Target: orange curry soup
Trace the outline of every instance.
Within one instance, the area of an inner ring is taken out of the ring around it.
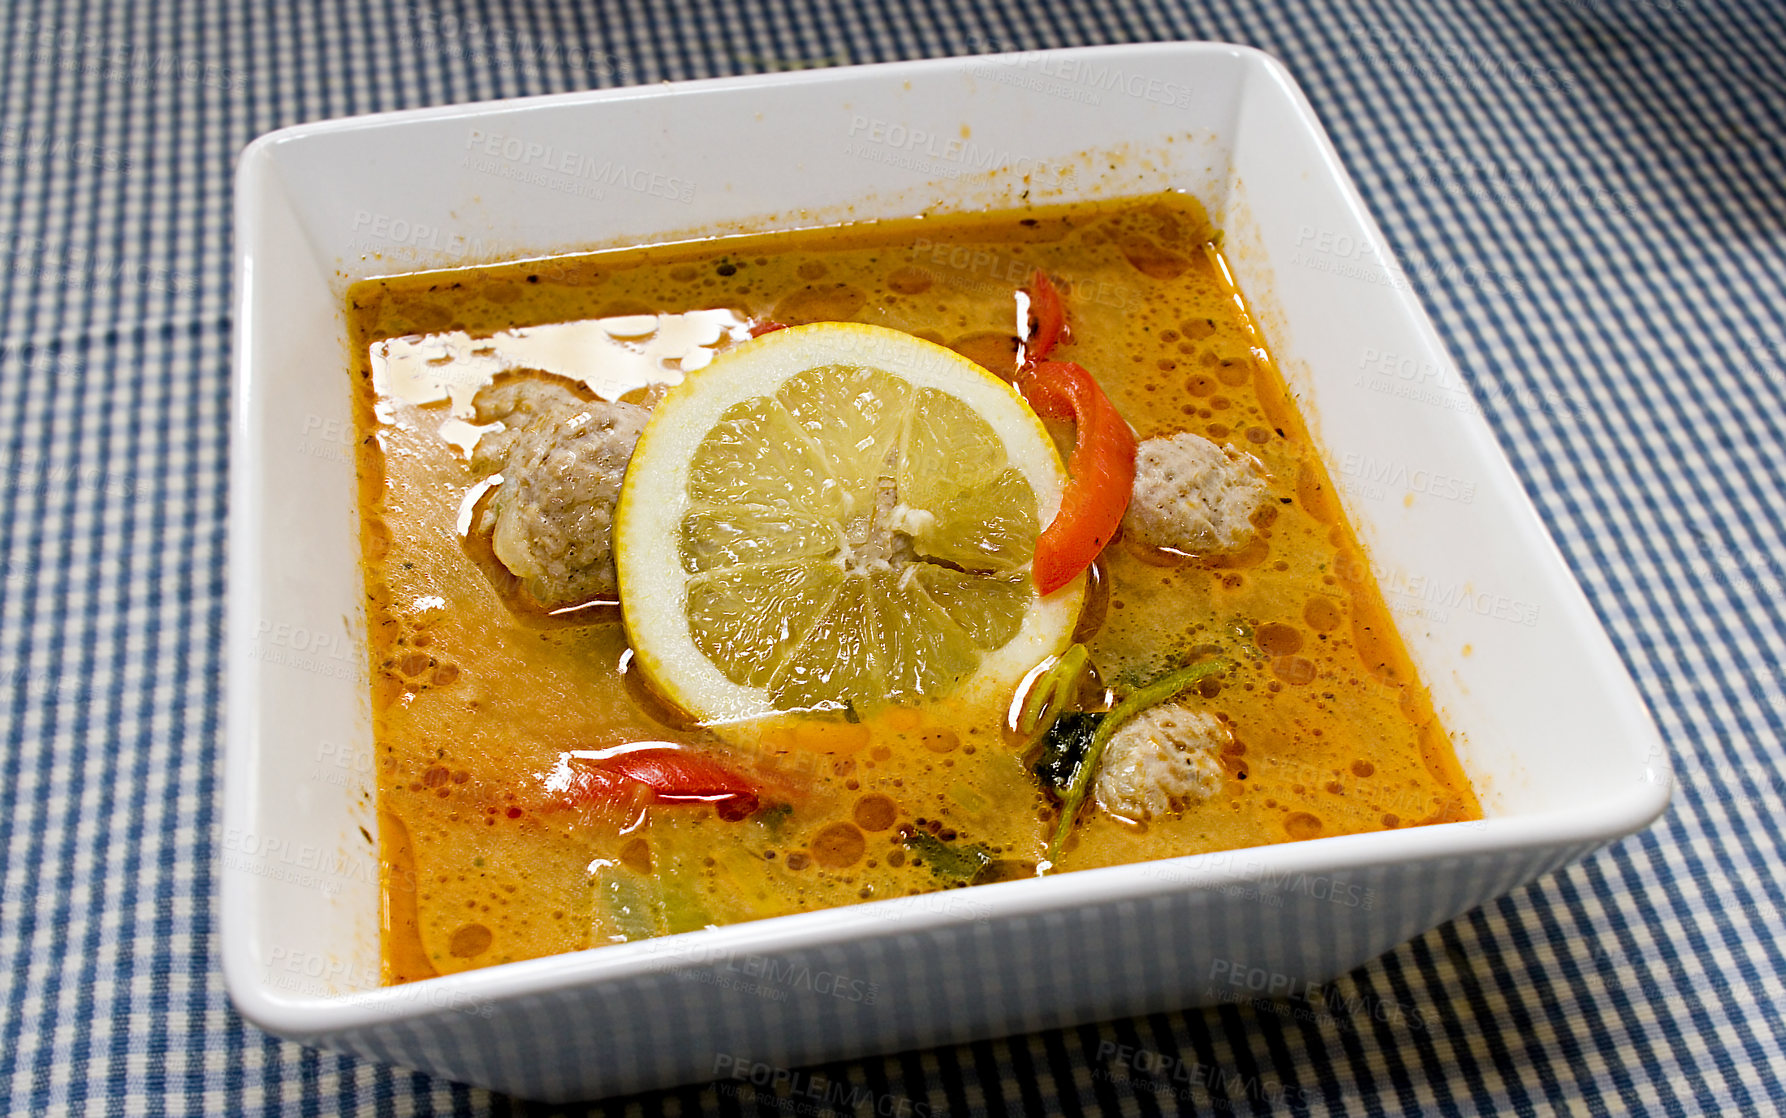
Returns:
[[[1091,712],[1173,667],[1218,654],[1231,665],[1179,697],[1226,727],[1216,794],[1139,822],[1087,805],[1052,872],[1478,817],[1481,811],[1401,642],[1315,445],[1220,257],[1219,238],[1193,199],[1166,194],[1126,201],[883,222],[641,248],[366,280],[350,288],[363,557],[376,744],[386,979],[389,983],[762,917],[1036,875],[1061,814],[1008,715],[951,725],[923,708],[897,705],[785,725],[738,751],[655,696],[638,676],[617,605],[600,600],[554,611],[538,607],[477,528],[490,483],[472,464],[481,426],[469,403],[479,388],[501,378],[542,377],[593,398],[652,401],[649,387],[746,340],[751,322],[857,321],[935,340],[1009,379],[1021,357],[1017,295],[1038,267],[1055,279],[1071,326],[1065,356],[1089,369],[1140,439],[1188,431],[1256,458],[1269,487],[1250,543],[1227,554],[1199,557],[1143,548],[1120,536],[1102,552],[1076,632],[1093,664],[1077,693]],[[662,802],[643,794],[599,810],[553,798],[568,763],[606,747],[656,741],[720,759],[763,787],[751,803]],[[1073,427],[1049,422],[1065,460]]]

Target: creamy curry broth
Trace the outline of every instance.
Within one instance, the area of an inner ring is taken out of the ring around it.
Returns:
[[[1481,812],[1392,624],[1309,434],[1222,263],[1214,234],[1194,200],[1168,195],[1123,202],[869,224],[367,280],[351,288],[364,546],[385,891],[384,968],[392,982],[693,928],[950,887],[936,843],[980,847],[993,860],[975,881],[1033,875],[1058,817],[1002,724],[938,725],[921,710],[889,708],[854,722],[822,718],[770,734],[739,763],[771,788],[757,813],[736,821],[701,803],[599,812],[558,807],[544,791],[568,752],[642,741],[714,745],[629,676],[626,636],[611,605],[548,618],[532,610],[466,523],[477,484],[464,449],[477,433],[448,420],[491,359],[485,339],[520,327],[726,307],[729,322],[856,320],[939,340],[1008,377],[1017,359],[1015,292],[1038,266],[1060,281],[1074,343],[1062,354],[1091,370],[1141,438],[1187,430],[1256,455],[1271,479],[1257,540],[1237,554],[1203,561],[1112,543],[1079,628],[1103,683],[1119,694],[1173,666],[1219,651],[1235,666],[1188,697],[1230,725],[1219,794],[1176,815],[1135,825],[1087,805],[1060,870],[1479,817]],[[471,338],[458,395],[421,404],[395,391],[374,355],[455,331]],[[1055,425],[1065,453],[1072,429]]]

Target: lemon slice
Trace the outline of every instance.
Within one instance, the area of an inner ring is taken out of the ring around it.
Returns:
[[[663,695],[705,722],[734,722],[782,711],[855,710],[978,694],[1002,701],[1029,666],[1066,647],[1084,597],[1083,577],[1043,599],[1028,575],[1037,535],[1056,513],[1067,474],[1040,420],[1010,386],[953,351],[896,331],[852,323],[819,323],[780,330],[732,350],[689,376],[663,399],[636,445],[617,506],[614,533],[621,605],[636,664]]]

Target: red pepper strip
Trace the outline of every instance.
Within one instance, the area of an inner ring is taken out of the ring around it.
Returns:
[[[604,806],[631,798],[639,784],[651,790],[653,800],[661,802],[713,802],[723,819],[740,820],[755,812],[760,804],[760,789],[755,782],[699,754],[667,747],[629,750],[599,760],[572,757],[564,796],[572,806]]]
[[[1058,292],[1045,272],[1038,268],[1032,276],[1031,309],[1037,323],[1026,348],[1025,367],[1045,361],[1064,334],[1066,323],[1064,307]]]
[[[1054,418],[1072,417],[1076,426],[1076,441],[1068,463],[1069,480],[1055,518],[1038,538],[1031,574],[1039,593],[1046,595],[1062,587],[1088,567],[1113,536],[1124,515],[1132,492],[1137,444],[1133,432],[1088,371],[1073,362],[1042,361],[1020,373],[1017,386],[1039,415]]]
[[[768,333],[787,328],[787,325],[773,320],[763,320],[753,323],[749,328],[749,332],[752,338],[758,338]]]

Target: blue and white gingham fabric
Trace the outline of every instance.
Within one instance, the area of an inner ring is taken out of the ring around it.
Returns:
[[[1407,945],[1340,982],[1317,1014],[1271,1002],[1157,1016],[801,1071],[775,1090],[738,1079],[596,1106],[603,1113],[970,1115],[983,1113],[1770,1114],[1786,1109],[1783,799],[1782,593],[1786,578],[1786,11],[1764,0],[1333,0],[1059,4],[982,0],[696,6],[565,0],[43,3],[0,5],[0,353],[0,1107],[9,1113],[486,1113],[531,1109],[488,1093],[275,1040],[242,1023],[223,994],[215,939],[232,162],[247,140],[274,127],[322,117],[586,87],[947,54],[1177,38],[1235,40],[1275,52],[1300,80],[1469,379],[1527,488],[1653,707],[1680,776],[1673,809],[1656,827]]]

